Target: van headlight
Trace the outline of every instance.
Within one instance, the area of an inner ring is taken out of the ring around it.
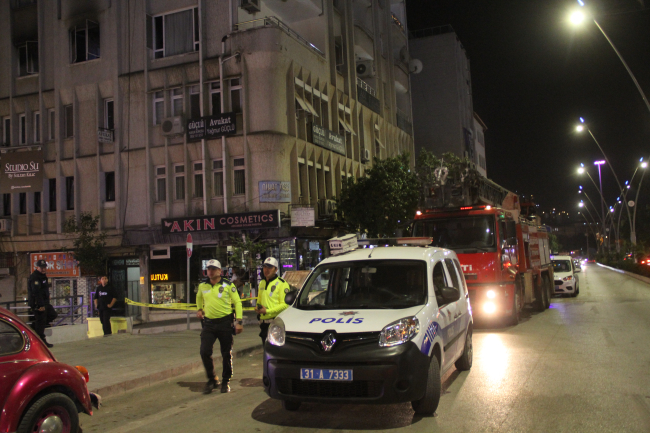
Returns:
[[[276,318],[270,325],[268,330],[267,341],[271,344],[277,346],[281,346],[285,345],[286,335],[284,322],[280,318]]]
[[[419,320],[415,317],[409,317],[407,318],[403,318],[388,325],[380,332],[379,345],[382,347],[388,347],[402,344],[410,340],[416,336],[419,331]]]

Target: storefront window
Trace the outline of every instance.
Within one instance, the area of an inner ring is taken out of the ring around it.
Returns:
[[[186,301],[185,283],[175,282],[167,283],[163,284],[152,281],[151,288],[151,304],[158,304],[183,303]],[[156,276],[153,274],[152,279]]]

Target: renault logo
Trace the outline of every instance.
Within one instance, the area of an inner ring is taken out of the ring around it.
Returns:
[[[329,352],[333,347],[337,341],[334,334],[330,332],[325,335],[324,336],[321,341],[321,344],[322,348],[325,352]]]

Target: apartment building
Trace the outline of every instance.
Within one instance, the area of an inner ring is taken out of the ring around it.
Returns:
[[[227,264],[230,239],[244,232],[256,239],[274,241],[267,253],[280,257],[282,271],[312,268],[323,257],[326,239],[337,234],[341,223],[335,220],[335,203],[345,178],[363,176],[375,157],[382,159],[404,153],[414,155],[405,4],[395,0],[155,0],[13,0],[0,3],[0,58],[8,59],[0,65],[1,156],[16,152],[35,152],[43,158],[42,187],[31,192],[2,194],[0,244],[4,255],[15,258],[16,296],[24,296],[31,254],[60,252],[71,246],[71,237],[62,231],[66,220],[86,212],[99,216],[111,256],[108,273],[124,297],[154,303],[186,300],[185,241],[190,232],[195,250],[190,267],[193,286],[201,275],[203,261],[214,257]]]

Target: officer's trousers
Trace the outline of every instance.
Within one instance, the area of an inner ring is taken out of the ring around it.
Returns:
[[[36,309],[33,310],[34,316],[34,324],[33,328],[36,334],[45,342],[46,336],[45,338],[44,330],[47,325],[47,311],[39,311]]]
[[[213,359],[212,358],[214,342],[219,339],[223,368],[222,377],[224,382],[229,381],[233,374],[232,363],[232,349],[234,341],[233,334],[233,314],[220,319],[204,319],[201,335],[201,340],[200,353],[208,380],[212,380],[216,377]]]
[[[262,322],[261,324],[260,322],[260,331],[259,336],[261,337],[263,345],[263,347],[267,339],[269,326],[270,326],[270,323],[266,323]]]
[[[111,309],[107,308],[104,308],[106,309],[99,310],[99,315],[103,330],[103,334],[106,335],[111,335],[112,333],[111,321],[110,321],[112,313]]]

